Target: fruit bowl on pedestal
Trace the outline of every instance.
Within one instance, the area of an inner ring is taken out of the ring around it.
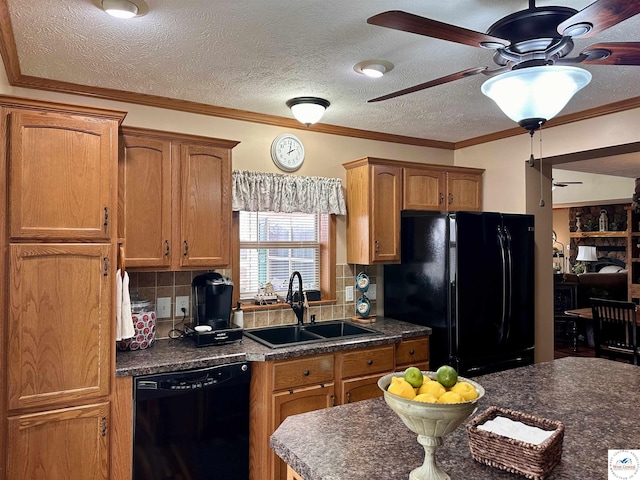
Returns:
[[[403,377],[403,371],[382,376],[378,381],[378,387],[383,391],[384,399],[389,406],[410,430],[418,435],[417,441],[425,448],[425,459],[423,465],[410,472],[409,480],[450,480],[449,476],[435,464],[435,452],[437,447],[443,444],[443,437],[453,431],[477,410],[478,400],[483,397],[485,392],[483,387],[477,383],[465,378],[459,377],[459,381],[467,382],[475,388],[478,394],[478,398],[460,403],[430,403],[411,400],[392,394],[387,391],[393,377]],[[436,372],[422,372],[432,380],[436,380]]]

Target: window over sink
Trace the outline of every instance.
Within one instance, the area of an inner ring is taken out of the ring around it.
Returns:
[[[298,271],[302,274],[304,290],[322,290],[324,264],[329,260],[326,251],[329,245],[331,216],[326,214],[281,213],[271,212],[254,212],[238,211],[239,263],[238,274],[235,283],[238,287],[240,300],[251,300],[264,289],[267,284],[271,284],[275,292],[282,297],[286,295],[289,279],[293,271]],[[332,238],[335,244],[335,233]]]

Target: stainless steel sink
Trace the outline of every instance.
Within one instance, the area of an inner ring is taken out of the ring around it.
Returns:
[[[341,338],[349,338],[372,335],[379,335],[382,333],[372,329],[344,321],[331,321],[312,324],[298,325],[289,325],[265,327],[244,330],[244,335],[270,348],[279,348],[293,345],[308,344],[340,339]]]

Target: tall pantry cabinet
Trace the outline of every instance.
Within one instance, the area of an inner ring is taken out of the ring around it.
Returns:
[[[0,304],[2,308],[2,340],[0,344],[1,386],[0,479],[34,478],[47,479],[110,479],[110,447],[111,393],[115,368],[115,331],[114,316],[116,257],[116,231],[118,127],[124,116],[123,112],[57,104],[0,96],[0,120],[2,151],[0,158],[0,238],[3,251],[0,260]]]

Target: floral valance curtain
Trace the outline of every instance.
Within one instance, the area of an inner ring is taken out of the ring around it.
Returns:
[[[310,177],[270,173],[242,171],[234,170],[232,176],[233,188],[233,211],[266,211],[290,213],[295,212],[346,215],[346,207],[340,179],[336,178]]]

